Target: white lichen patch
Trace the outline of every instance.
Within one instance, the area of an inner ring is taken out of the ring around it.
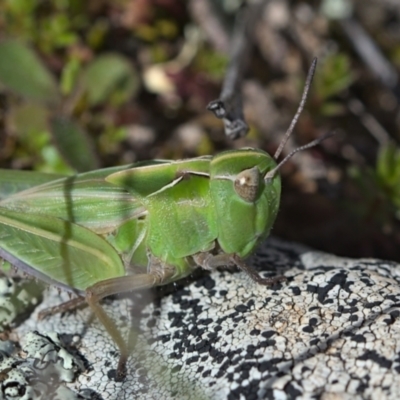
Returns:
[[[248,263],[256,267],[264,277],[283,273],[289,281],[271,287],[259,286],[242,272],[217,271],[172,288],[144,292],[129,299],[106,300],[104,307],[126,338],[130,337],[132,352],[125,381],[115,382],[114,377],[118,359],[117,347],[87,307],[37,321],[38,311],[69,299],[66,295],[50,289],[30,318],[14,329],[13,334],[26,339],[28,332],[35,330],[45,336],[48,331],[58,332],[66,343],[80,354],[87,368],[66,386],[82,396],[98,396],[103,399],[189,399],[274,398],[278,399],[299,398],[375,398],[396,399],[400,397],[400,264],[369,259],[355,260],[338,257],[270,239]],[[59,366],[72,366],[63,355]],[[153,301],[148,297],[152,293],[158,298]]]
[[[80,397],[72,390],[63,386],[63,382],[71,382],[78,371],[83,369],[82,362],[67,352],[56,333],[49,333],[47,337],[34,332],[30,332],[23,338],[21,351],[17,352],[16,346],[10,341],[0,341],[0,400],[43,400],[47,399],[76,400]]]
[[[19,316],[25,312],[27,312],[36,306],[41,300],[41,294],[44,286],[32,280],[26,280],[14,279],[3,276],[0,276],[0,331],[10,326]]]
[[[33,359],[36,367],[43,372],[44,375],[57,375],[60,381],[71,382],[78,371],[84,370],[84,366],[82,362],[67,351],[63,346],[57,333],[53,332],[47,332],[44,336],[35,331],[26,334],[21,342],[26,355],[27,359]]]

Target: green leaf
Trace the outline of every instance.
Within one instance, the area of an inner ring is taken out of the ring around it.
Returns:
[[[340,103],[332,101],[328,101],[324,103],[323,103],[320,111],[321,115],[328,117],[343,115],[345,111],[345,107]]]
[[[351,66],[350,59],[344,54],[338,53],[340,54],[333,54],[324,59],[322,66],[322,70],[316,75],[315,84],[315,90],[319,97],[325,100],[340,93],[348,88],[354,81],[354,76],[351,70]]]
[[[376,175],[379,183],[395,207],[399,209],[400,207],[400,148],[390,142],[388,145],[383,146],[379,149],[376,166]]]
[[[110,53],[98,57],[88,66],[83,76],[82,84],[87,94],[89,103],[93,106],[106,101],[112,95],[116,95],[119,103],[125,102],[135,94],[139,88],[139,79],[135,70],[127,58],[119,55]]]
[[[376,170],[379,178],[386,186],[390,186],[399,185],[400,179],[400,149],[393,144],[389,144],[380,148],[378,153]]]
[[[45,173],[57,174],[72,175],[76,173],[76,171],[66,163],[59,150],[52,144],[47,144],[41,149],[40,153],[41,157],[41,161],[35,163],[35,170]]]
[[[49,142],[50,138],[48,123],[49,111],[43,104],[30,102],[25,102],[21,104],[11,107],[7,121],[11,128],[16,134],[18,138],[28,150],[37,153]]]
[[[62,93],[65,95],[69,95],[72,91],[76,82],[80,69],[80,63],[79,59],[74,57],[69,60],[64,66],[61,77],[61,82],[60,84]]]
[[[51,121],[51,128],[54,140],[60,152],[69,165],[78,171],[81,172],[97,169],[99,163],[93,151],[93,147],[90,139],[86,132],[75,122],[68,118],[63,116],[56,116]]]
[[[13,91],[22,96],[28,98],[47,103],[53,103],[59,99],[59,92],[54,78],[37,56],[29,47],[17,41],[10,40],[0,43],[0,82]]]

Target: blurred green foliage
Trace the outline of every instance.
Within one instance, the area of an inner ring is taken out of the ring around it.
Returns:
[[[400,148],[392,143],[385,146],[382,146],[379,151],[376,166],[376,175],[379,186],[391,202],[396,207],[396,215],[399,220],[400,218]]]
[[[151,1],[133,2],[125,0],[86,1],[74,0],[5,0],[0,2],[0,94],[5,94],[6,104],[5,130],[7,138],[1,160],[4,165],[58,173],[71,173],[96,168],[101,164],[98,159],[107,159],[113,163],[134,161],[137,155],[128,150],[125,158],[122,153],[131,138],[129,132],[136,132],[131,127],[153,118],[151,109],[143,111],[138,95],[149,87],[143,88],[143,73],[149,66],[158,65],[161,81],[153,78],[152,87],[160,88],[164,79],[172,89],[172,93],[154,92],[164,102],[165,114],[176,113],[177,106],[185,108],[187,95],[205,97],[204,80],[217,81],[223,77],[228,59],[207,45],[198,46],[196,40],[184,34],[188,27],[196,28],[186,20],[185,6],[173,1],[160,5]],[[184,47],[192,50],[185,60],[176,57]],[[197,76],[201,76],[200,84],[197,83]],[[170,61],[180,59],[175,65]],[[157,100],[151,103],[157,107]]]
[[[9,37],[17,37],[22,40],[30,41],[44,53],[50,53],[56,49],[63,48],[78,42],[78,37],[77,31],[88,23],[83,12],[86,3],[78,0],[65,0],[43,1],[21,0],[3,0],[0,4],[0,11],[1,19]]]
[[[225,75],[229,60],[227,55],[215,52],[215,51],[208,47],[204,46],[197,56],[195,62],[196,67],[200,70],[206,73],[214,79],[219,80],[223,80]]]
[[[0,81],[8,88],[25,98],[50,104],[59,100],[59,95],[55,80],[51,74],[41,62],[34,52],[30,48],[19,42],[12,40],[0,42],[0,55],[1,59],[0,66]]]
[[[86,93],[89,105],[94,106],[109,100],[112,104],[117,106],[122,104],[129,100],[139,89],[139,82],[135,72],[130,62],[125,57],[115,54],[110,53],[100,55],[87,66],[82,77],[82,88]]]
[[[314,96],[317,98],[320,105],[319,110],[319,114],[326,117],[330,117],[342,114],[345,112],[345,107],[341,101],[335,100],[335,96],[339,95],[345,90],[349,88],[355,79],[351,69],[350,59],[346,54],[340,53],[333,53],[322,60],[321,67],[315,77],[315,81],[313,89]]]
[[[60,81],[57,83],[50,71],[27,45],[13,40],[5,40],[0,45],[0,82],[15,95],[21,97],[10,104],[10,116],[14,129],[20,141],[26,144],[28,149],[42,154],[42,159],[35,164],[38,168],[45,160],[49,161],[49,149],[41,153],[52,141],[56,145],[64,161],[79,172],[97,168],[99,164],[94,154],[90,136],[73,115],[79,106],[81,113],[101,104],[120,105],[132,98],[139,89],[139,82],[135,68],[125,56],[111,53],[100,55],[82,68],[78,60],[72,59],[64,65]],[[51,165],[57,169],[49,172],[66,172],[65,163],[53,157],[58,153],[52,150]]]
[[[0,47],[0,88],[7,93],[8,107],[6,131],[12,132],[19,145],[13,152],[13,157],[19,159],[21,165],[32,163],[35,169],[49,172],[70,173],[74,170],[83,171],[96,168],[99,164],[94,152],[93,140],[86,128],[101,110],[95,107],[118,107],[130,100],[139,91],[140,83],[135,67],[128,58],[120,54],[110,52],[95,54],[95,49],[101,46],[109,25],[100,18],[93,24],[90,20],[90,3],[72,0],[41,1],[19,0],[6,0],[0,3],[0,24],[4,32]]]
[[[378,154],[375,168],[352,166],[349,169],[349,175],[355,183],[363,200],[352,207],[352,212],[357,215],[362,219],[372,220],[376,221],[379,225],[392,224],[394,218],[400,220],[400,148],[392,143],[380,147]]]

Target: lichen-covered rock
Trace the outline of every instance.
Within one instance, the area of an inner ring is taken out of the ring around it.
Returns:
[[[329,398],[400,398],[400,264],[370,259],[354,260],[341,258],[270,239],[250,261],[263,275],[284,274],[289,281],[271,287],[259,286],[242,272],[218,271],[198,277],[191,282],[181,283],[174,287],[142,292],[128,298],[105,301],[105,308],[131,343],[132,353],[128,365],[128,375],[124,382],[115,382],[114,377],[119,353],[104,329],[86,308],[37,321],[37,314],[41,310],[69,298],[51,289],[44,297],[44,301],[27,320],[14,329],[12,339],[22,338],[34,329],[44,336],[50,331],[57,331],[65,343],[77,350],[87,369],[73,381],[64,385],[85,398],[120,399],[202,399]]]
[[[2,330],[9,326],[24,312],[28,312],[38,304],[41,300],[41,294],[44,286],[32,280],[13,279],[0,275],[0,330]]]
[[[75,374],[78,370],[83,368],[81,361],[73,357],[65,350],[56,333],[51,333],[47,336],[40,335],[36,332],[29,332],[24,339],[22,355],[17,354],[15,345],[9,341],[0,341],[0,400],[22,400],[47,399],[78,400],[77,394],[64,386],[60,385],[60,382],[71,382]]]

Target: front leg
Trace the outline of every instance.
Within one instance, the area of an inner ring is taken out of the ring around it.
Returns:
[[[283,276],[281,276],[262,278],[255,269],[249,266],[242,261],[238,255],[234,254],[221,254],[215,255],[208,253],[199,253],[193,256],[193,260],[199,265],[203,268],[207,270],[213,270],[218,267],[226,266],[235,265],[240,269],[244,271],[250,278],[259,284],[271,286],[277,283],[288,280]]]

